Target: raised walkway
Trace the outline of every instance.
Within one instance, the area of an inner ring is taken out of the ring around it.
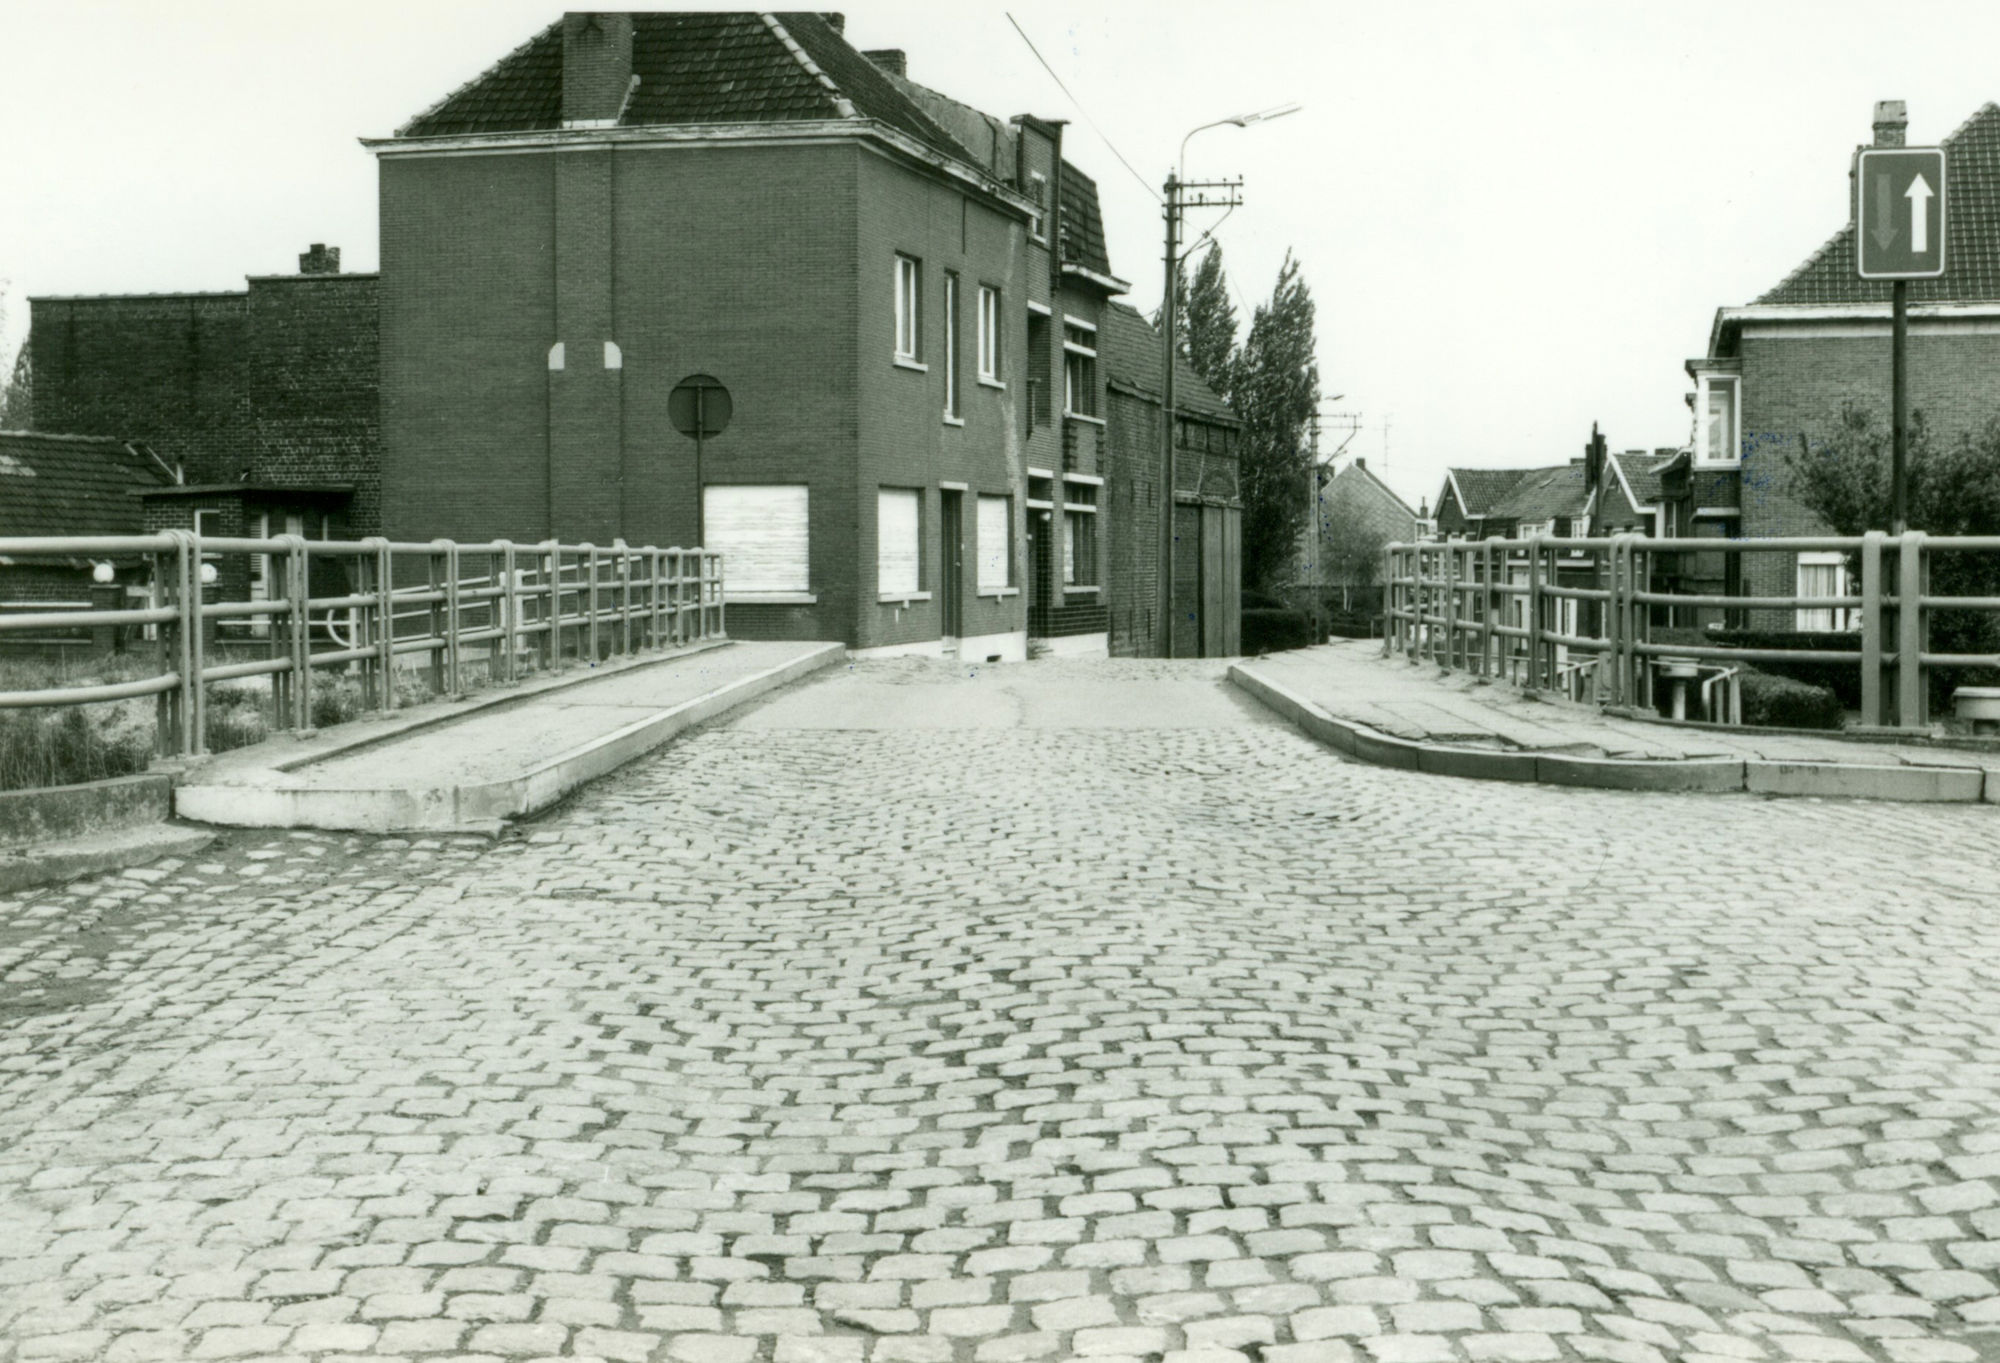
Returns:
[[[2000,745],[1863,739],[1786,730],[1758,730],[1627,718],[1598,708],[1383,655],[1379,641],[1345,641],[1243,661],[1230,667],[1231,681],[1328,746],[1370,763],[1444,775],[1602,788],[2000,803]]]
[[[542,809],[584,783],[652,749],[692,726],[845,658],[841,644],[722,641],[677,652],[576,669],[469,699],[433,702],[299,736],[285,735],[204,761],[184,772],[174,790],[174,813],[181,818],[236,826],[328,828],[378,832],[430,829],[495,831],[503,821]]]

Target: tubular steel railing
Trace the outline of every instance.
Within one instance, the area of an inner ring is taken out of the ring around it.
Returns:
[[[2000,553],[2000,537],[1930,537],[1914,530],[1901,536],[1799,537],[1759,539],[1612,537],[1461,540],[1389,545],[1385,553],[1385,650],[1537,689],[1569,686],[1607,704],[1652,706],[1662,661],[1688,660],[1714,671],[1757,661],[1858,666],[1863,725],[1918,730],[1928,724],[1928,676],[1938,668],[2000,667],[2000,655],[1930,652],[1927,625],[1936,610],[2000,611],[2000,597],[1930,595],[1930,567],[1939,554]],[[1859,650],[1744,648],[1654,639],[1656,607],[1675,618],[1719,611],[1738,619],[1754,611],[1834,611],[1858,621]],[[1835,553],[1853,566],[1856,594],[1818,597],[1670,591],[1679,556],[1738,556],[1725,581],[1742,581],[1742,555]]]
[[[284,535],[265,538],[212,538],[172,529],[140,537],[0,538],[0,557],[19,562],[88,558],[138,560],[145,604],[122,609],[20,610],[0,614],[0,634],[69,629],[139,631],[145,641],[133,652],[153,658],[153,674],[132,680],[0,692],[0,709],[63,706],[157,696],[157,749],[161,756],[198,756],[204,752],[209,687],[228,680],[268,676],[275,727],[301,730],[312,728],[312,676],[333,669],[358,678],[367,709],[397,708],[396,675],[422,667],[431,691],[443,697],[462,694],[465,669],[483,659],[490,682],[513,682],[525,664],[547,671],[571,656],[591,661],[725,637],[721,553],[709,550],[559,543],[335,541]]]

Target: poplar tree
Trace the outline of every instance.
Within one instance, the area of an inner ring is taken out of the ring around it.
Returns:
[[[1230,370],[1229,398],[1244,427],[1239,448],[1240,495],[1243,504],[1242,569],[1245,586],[1270,586],[1288,570],[1308,515],[1308,478],[1312,473],[1308,430],[1321,393],[1315,348],[1315,306],[1297,262],[1288,251],[1269,302],[1257,305],[1245,342]]]

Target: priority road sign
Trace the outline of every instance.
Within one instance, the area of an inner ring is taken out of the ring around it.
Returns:
[[[1945,271],[1945,155],[1942,148],[1866,148],[1859,152],[1856,173],[1857,270],[1861,279],[1889,280],[1940,277]]]

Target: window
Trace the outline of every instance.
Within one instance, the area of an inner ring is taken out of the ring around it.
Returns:
[[[1096,581],[1096,517],[1088,512],[1079,514],[1073,507],[1065,510],[1063,581],[1066,588],[1093,585]]]
[[[1738,393],[1738,381],[1733,376],[1703,375],[1700,380],[1703,407],[1702,432],[1702,448],[1697,454],[1702,462],[1736,462],[1740,459]]]
[[[1797,558],[1795,595],[1801,597],[1835,597],[1848,595],[1850,590],[1845,559],[1840,553],[1800,553]],[[1828,607],[1824,608],[1799,608],[1796,613],[1795,628],[1801,631],[1838,631],[1850,628],[1851,608]]]
[[[1048,178],[1039,172],[1030,172],[1028,197],[1036,207],[1036,211],[1031,215],[1029,228],[1031,237],[1038,241],[1045,241],[1047,236],[1046,215],[1048,192]]]
[[[1064,325],[1065,414],[1096,416],[1098,411],[1096,399],[1096,329],[1067,318]]]
[[[982,285],[979,291],[978,344],[978,375],[982,381],[997,384],[1001,377],[1000,324],[1000,292],[993,287]]]
[[[898,254],[895,267],[895,354],[898,359],[914,362],[920,359],[920,263],[914,258]]]
[[[878,494],[878,593],[883,597],[911,597],[920,593],[920,494],[914,489],[881,489]]]
[[[995,591],[1012,586],[1012,530],[1011,497],[980,495],[977,500],[977,591],[982,592]]]
[[[958,360],[959,306],[958,301],[959,277],[956,272],[946,272],[944,279],[943,334],[942,355],[945,378],[944,416],[948,421],[959,418],[959,367]]]
[[[1031,375],[1028,380],[1030,429],[1048,425],[1051,420],[1051,397],[1050,392],[1052,320],[1047,313],[1035,311],[1031,305],[1027,320],[1027,365]]]
[[[711,485],[704,487],[704,547],[722,552],[725,598],[734,600],[764,596],[798,597],[809,593],[808,488],[804,485]]]

